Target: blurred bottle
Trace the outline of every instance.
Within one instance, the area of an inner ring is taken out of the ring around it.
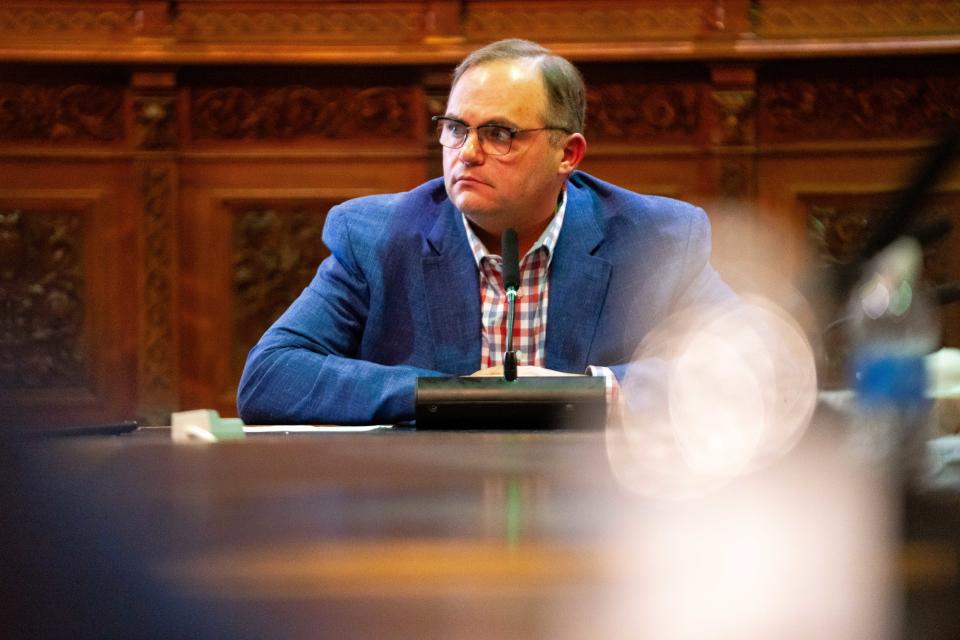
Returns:
[[[849,303],[850,358],[848,366],[851,386],[857,397],[857,409],[850,434],[854,451],[865,459],[890,462],[897,472],[914,477],[923,470],[929,404],[926,398],[927,374],[924,357],[939,347],[939,323],[931,305],[918,286],[922,263],[922,248],[915,239],[904,236],[882,250],[867,266],[862,280],[854,290]]]

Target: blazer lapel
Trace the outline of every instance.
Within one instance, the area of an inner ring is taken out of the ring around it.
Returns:
[[[545,365],[550,369],[581,372],[589,365],[588,358],[609,284],[611,263],[593,254],[604,240],[590,197],[584,190],[568,182],[568,197],[563,226],[551,261],[550,272]]]
[[[425,306],[429,316],[437,370],[458,375],[471,373],[479,368],[481,348],[481,316],[478,272],[458,213],[448,201],[444,201],[436,222],[427,237],[427,244],[422,261],[423,279],[426,297]]]

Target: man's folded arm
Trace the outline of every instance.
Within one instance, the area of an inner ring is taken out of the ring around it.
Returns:
[[[335,355],[318,353],[301,347],[277,345],[262,348],[248,361],[238,392],[238,405],[241,418],[248,423],[271,424],[380,424],[413,420],[416,377],[442,375],[437,372],[406,366],[388,366]]]
[[[442,374],[411,366],[390,366],[359,359],[360,346],[369,308],[369,292],[362,271],[355,263],[347,220],[334,208],[329,215],[323,238],[333,253],[319,267],[313,281],[265,334],[249,354],[238,389],[238,408],[241,418],[248,423],[276,423],[377,424],[413,420],[416,377]]]

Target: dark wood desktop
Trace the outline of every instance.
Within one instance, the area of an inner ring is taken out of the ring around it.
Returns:
[[[244,441],[173,445],[166,429],[149,429],[122,436],[34,440],[5,448],[3,522],[5,556],[13,565],[3,594],[14,606],[10,637],[451,638],[659,638],[732,625],[745,637],[864,637],[957,638],[960,626],[957,614],[960,503],[955,496],[908,500],[905,512],[878,474],[852,464],[818,435],[782,461],[686,499],[665,498],[679,487],[668,478],[639,483],[617,468],[617,446],[604,432],[506,433],[399,432],[247,437]],[[866,594],[833,604],[830,584]],[[820,635],[783,635],[796,622],[791,616],[812,617],[800,628]],[[756,577],[767,564],[779,569],[768,584]],[[855,539],[848,548],[832,542],[847,533]],[[863,498],[844,507],[843,495]],[[796,584],[824,587],[802,592]],[[723,611],[709,604],[731,602]]]

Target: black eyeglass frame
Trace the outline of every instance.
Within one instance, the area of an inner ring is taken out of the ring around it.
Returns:
[[[484,153],[488,155],[499,156],[507,155],[512,149],[512,144],[517,135],[521,133],[552,130],[561,131],[569,134],[574,132],[562,127],[549,126],[536,128],[520,128],[491,123],[473,127],[460,120],[446,116],[437,115],[432,116],[431,120],[438,128],[438,141],[442,146],[452,149],[460,149],[465,145],[471,130],[477,131],[479,144]],[[479,129],[495,129],[505,131],[510,135],[508,149],[502,153],[489,152],[484,145],[484,138],[479,134]],[[444,144],[439,140],[441,136],[440,128],[444,122],[451,122],[464,126],[467,130],[466,134],[458,145],[454,146]]]

